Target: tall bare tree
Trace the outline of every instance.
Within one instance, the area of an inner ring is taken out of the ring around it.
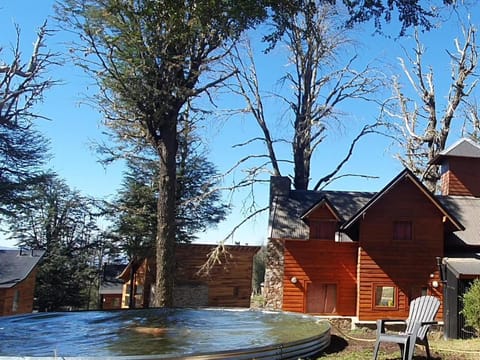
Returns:
[[[450,80],[447,94],[439,94],[435,86],[435,75],[432,67],[425,64],[424,57],[426,50],[420,40],[418,30],[415,34],[415,41],[416,45],[413,55],[406,53],[406,58],[400,58],[400,64],[408,83],[413,91],[409,92],[404,89],[399,77],[395,77],[393,84],[394,96],[392,106],[385,106],[385,113],[391,118],[396,119],[403,136],[397,138],[404,152],[399,157],[403,165],[419,176],[430,190],[435,191],[440,176],[438,167],[428,163],[446,147],[447,140],[452,131],[452,127],[455,121],[460,125],[464,122],[462,118],[466,109],[472,110],[473,98],[473,92],[477,85],[478,46],[476,42],[476,28],[472,25],[462,28],[464,37],[463,42],[458,39],[454,39],[455,51],[447,50],[451,64]],[[476,111],[469,111],[474,116]],[[444,104],[442,98],[447,99]],[[448,78],[442,74],[443,79]]]
[[[0,207],[0,214],[11,214],[11,206],[28,201],[22,198],[28,188],[43,179],[41,166],[46,158],[48,143],[43,136],[36,131],[33,120],[45,117],[35,111],[35,105],[42,101],[45,92],[58,82],[48,77],[47,71],[57,63],[58,57],[46,49],[46,38],[50,33],[45,22],[39,29],[30,57],[26,59],[22,57],[20,27],[16,27],[16,39],[12,48],[11,56],[6,54],[4,48],[0,47]]]
[[[341,126],[343,115],[340,110],[342,103],[353,100],[362,101],[374,101],[375,95],[383,86],[381,74],[369,65],[358,71],[355,67],[356,54],[354,54],[342,64],[338,54],[353,42],[346,35],[345,29],[340,27],[335,7],[322,5],[321,0],[310,4],[290,18],[290,23],[285,29],[283,41],[288,51],[288,59],[292,70],[287,70],[280,80],[287,89],[273,95],[287,104],[287,113],[285,119],[291,122],[281,129],[290,128],[291,139],[275,138],[275,124],[267,122],[265,96],[261,91],[253,52],[248,45],[244,52],[237,49],[231,62],[231,66],[234,70],[236,81],[231,88],[233,92],[244,98],[246,106],[239,111],[250,113],[259,126],[260,136],[237,146],[246,146],[255,141],[261,141],[265,147],[265,154],[252,154],[240,160],[239,164],[261,157],[266,160],[258,167],[252,168],[247,173],[249,177],[244,183],[258,181],[258,175],[263,171],[277,176],[282,174],[282,164],[293,164],[293,184],[296,189],[305,190],[309,188],[311,161],[312,157],[328,134],[328,127]],[[375,131],[376,123],[365,126],[355,138],[338,166],[333,169],[324,169],[326,175],[316,181],[314,188],[317,189],[329,182],[337,175],[352,155],[355,146],[361,137]],[[276,146],[280,143],[288,143],[292,148],[292,159],[280,158]]]

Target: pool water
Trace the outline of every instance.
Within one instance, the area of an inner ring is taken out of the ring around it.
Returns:
[[[326,330],[329,326],[312,317],[297,314],[248,310],[190,309],[143,309],[139,310],[102,311],[40,313],[0,318],[0,356],[32,356],[36,357],[51,356],[67,356],[72,357],[91,356],[159,355],[174,356],[265,346],[295,341],[320,334]]]

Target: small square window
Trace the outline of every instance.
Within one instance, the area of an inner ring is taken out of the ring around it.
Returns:
[[[393,235],[393,239],[396,240],[411,240],[412,238],[412,222],[410,221],[396,221],[395,223],[394,221]]]
[[[394,286],[390,286],[376,285],[374,290],[375,304],[374,302],[375,307],[390,308],[397,308],[396,297],[396,289]]]

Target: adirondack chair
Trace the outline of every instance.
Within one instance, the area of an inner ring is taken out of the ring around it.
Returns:
[[[403,360],[412,360],[414,352],[415,344],[419,344],[425,346],[428,360],[430,357],[430,352],[427,335],[430,325],[436,324],[435,317],[438,311],[441,302],[436,297],[430,296],[422,296],[413,300],[410,304],[409,318],[404,321],[400,320],[393,320],[389,319],[377,320],[377,336],[374,351],[374,359],[377,359],[380,343],[384,342],[397,343],[401,350]],[[389,322],[398,322],[401,321],[406,325],[404,332],[396,333],[386,333],[385,328],[385,324]]]

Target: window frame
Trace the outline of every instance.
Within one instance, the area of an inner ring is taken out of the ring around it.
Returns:
[[[380,310],[385,311],[394,311],[398,310],[399,306],[398,301],[399,303],[399,294],[398,287],[391,283],[373,283],[372,286],[372,309]],[[383,305],[377,305],[376,298],[377,300],[377,288],[381,288],[379,287],[385,288],[390,287],[388,288],[393,288],[393,299],[394,303],[393,306]]]
[[[393,223],[392,228],[393,226],[392,233],[392,239],[395,241],[412,241],[414,238],[414,229],[413,222],[410,220],[395,220]],[[408,235],[409,236],[404,236],[408,232],[402,227],[406,227],[407,224],[409,228]]]
[[[15,288],[14,290],[12,302],[12,313],[14,313],[18,312],[19,307],[20,303],[20,293],[19,289]]]

